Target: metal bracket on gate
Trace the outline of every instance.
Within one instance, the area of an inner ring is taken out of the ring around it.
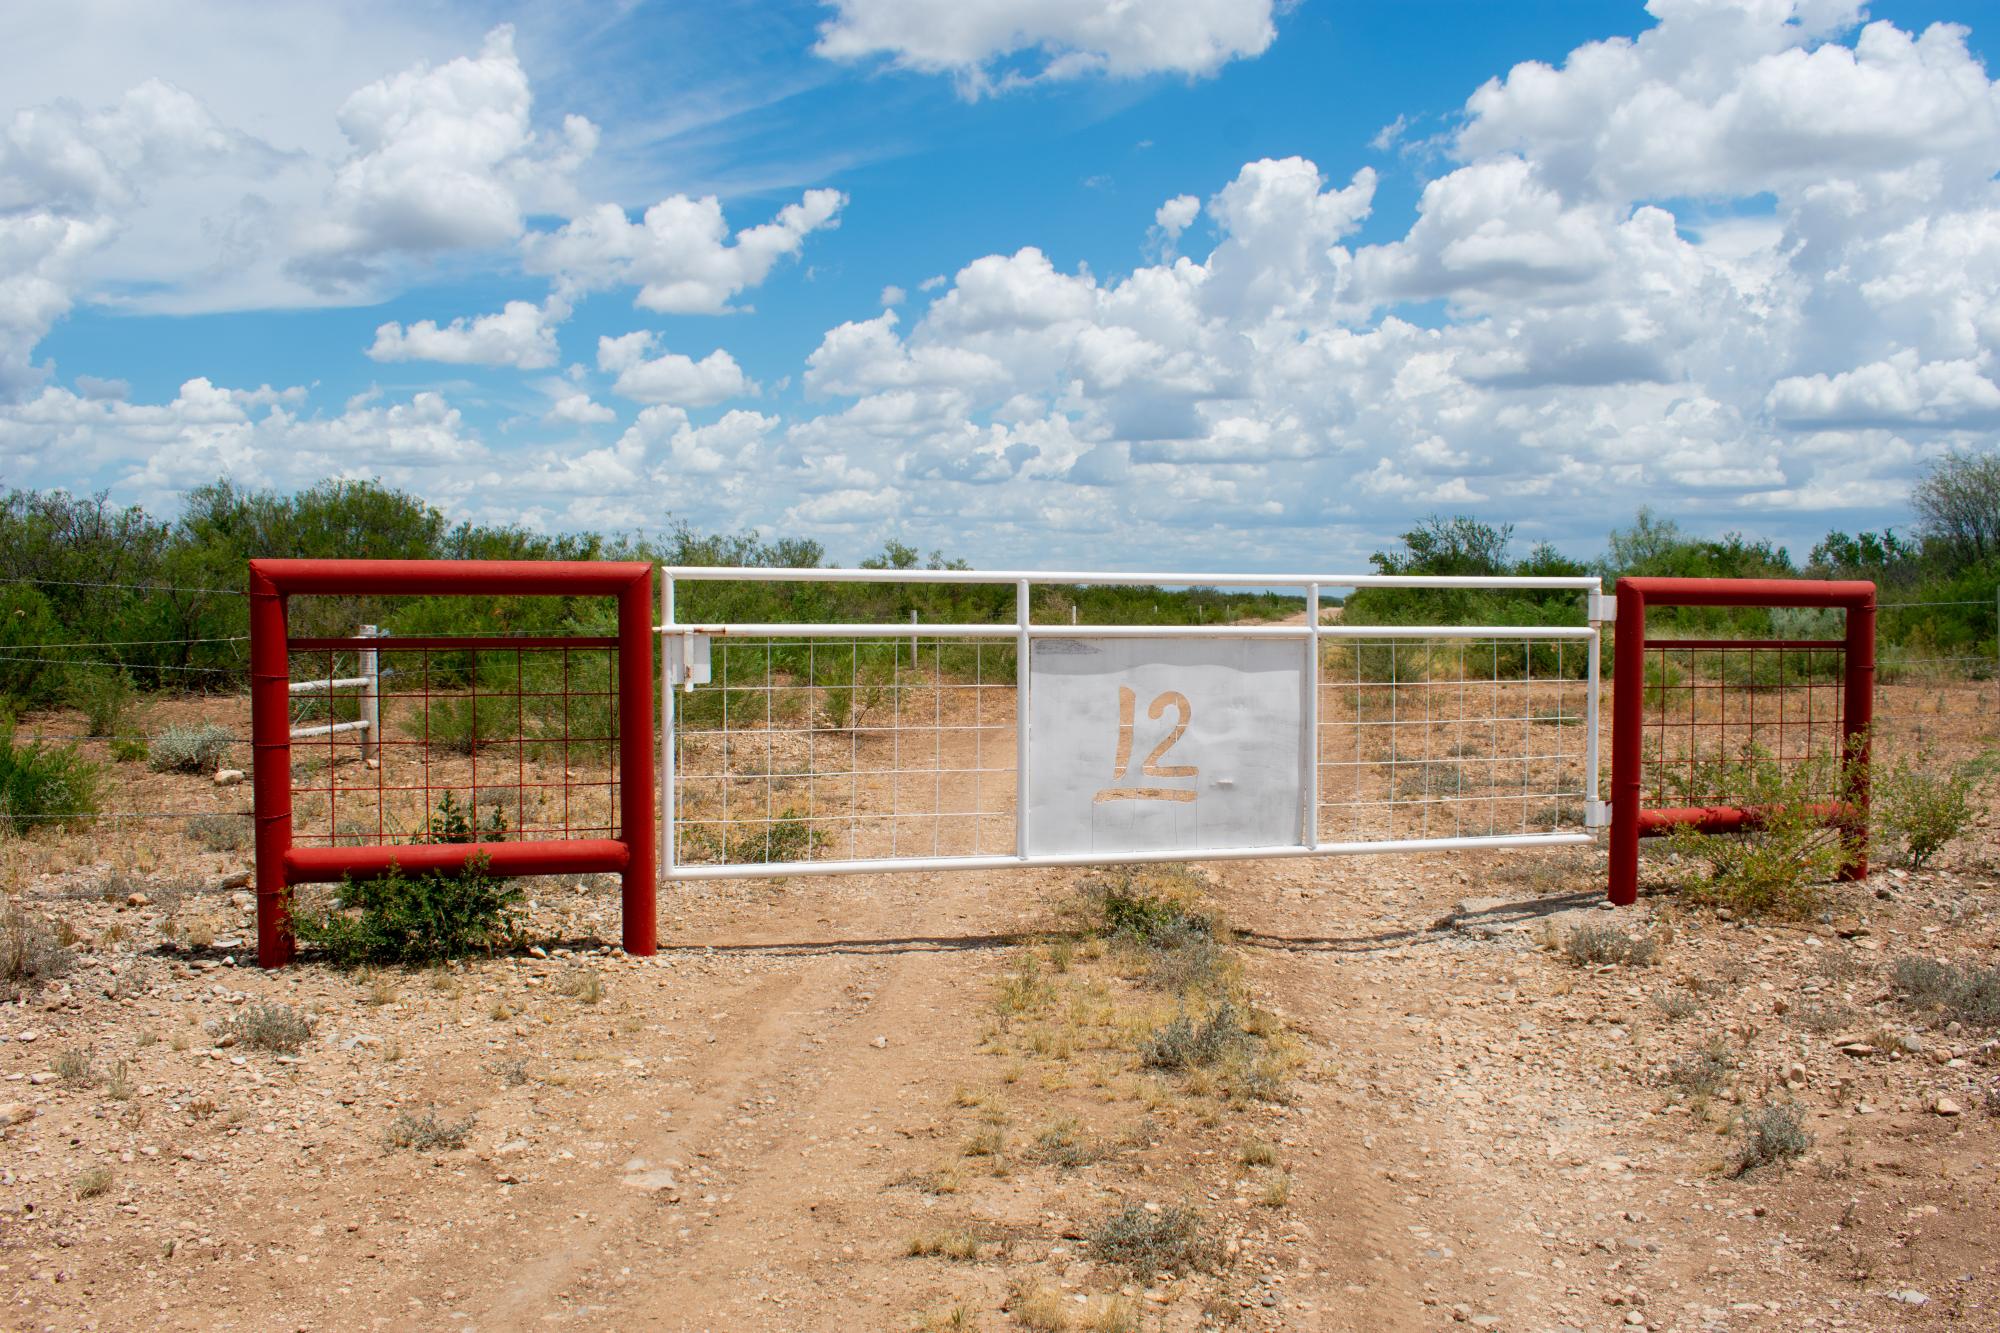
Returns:
[[[709,636],[690,629],[679,635],[668,634],[665,639],[665,679],[669,686],[681,686],[690,692],[696,684],[708,684],[711,679],[711,642]]]
[[[1611,820],[1611,806],[1609,802],[1590,798],[1585,804],[1585,828],[1592,831],[1609,827]]]
[[[1616,594],[1607,595],[1600,587],[1587,590],[1587,620],[1594,625],[1602,624],[1616,620]]]

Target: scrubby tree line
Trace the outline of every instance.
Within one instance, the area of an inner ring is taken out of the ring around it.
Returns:
[[[1782,546],[1733,532],[1714,538],[1693,536],[1671,520],[1642,507],[1629,526],[1610,532],[1605,552],[1595,561],[1574,560],[1543,544],[1514,556],[1511,525],[1492,525],[1467,517],[1431,517],[1401,536],[1402,548],[1376,553],[1370,560],[1381,573],[1443,575],[1573,575],[1761,578],[1868,579],[1879,585],[1879,638],[1905,656],[1964,657],[1973,675],[1996,653],[1996,594],[2000,592],[2000,455],[1946,455],[1913,488],[1909,532],[1829,532],[1800,563]],[[1489,591],[1369,589],[1348,598],[1345,617],[1352,623],[1436,623],[1547,624],[1578,623],[1582,603],[1574,593],[1521,594]],[[1678,609],[1660,618],[1665,623],[1785,637],[1811,637],[1829,632],[1812,613]]]

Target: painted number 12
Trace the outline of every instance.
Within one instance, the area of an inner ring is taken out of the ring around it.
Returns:
[[[1128,800],[1191,802],[1196,799],[1197,791],[1191,788],[1166,788],[1123,785],[1129,778],[1137,697],[1129,686],[1120,686],[1118,732],[1112,786],[1101,789],[1094,795],[1094,803]],[[1177,712],[1177,722],[1169,734],[1146,756],[1141,768],[1142,776],[1154,778],[1191,778],[1197,776],[1196,765],[1165,765],[1161,761],[1186,731],[1191,719],[1191,704],[1185,695],[1177,691],[1164,691],[1152,699],[1146,712],[1149,719],[1158,721],[1169,707]]]

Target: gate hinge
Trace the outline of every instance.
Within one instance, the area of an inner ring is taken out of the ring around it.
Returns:
[[[1598,800],[1586,800],[1585,805],[1585,828],[1592,831],[1609,827],[1611,820],[1611,806],[1609,802]]]
[[[1616,594],[1607,595],[1600,587],[1587,590],[1587,619],[1593,626],[1613,621],[1616,617]]]

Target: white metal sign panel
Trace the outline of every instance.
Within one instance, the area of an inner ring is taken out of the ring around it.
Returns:
[[[1302,844],[1304,706],[1309,646],[1304,640],[1167,637],[1059,637],[1034,640],[1030,668],[1028,852],[1030,856],[1207,850]]]

